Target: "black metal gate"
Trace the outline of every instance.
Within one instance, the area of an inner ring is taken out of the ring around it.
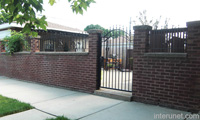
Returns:
[[[132,74],[133,66],[133,36],[130,29],[129,32],[127,29],[121,28],[123,29],[118,28],[108,30],[102,34],[101,61],[101,88],[105,88],[123,91],[126,91],[131,92],[132,90],[132,78],[133,72]]]

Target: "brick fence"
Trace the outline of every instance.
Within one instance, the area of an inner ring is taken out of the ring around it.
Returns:
[[[66,53],[38,52],[34,52],[38,50],[37,46],[38,40],[36,39],[32,39],[31,52],[25,52],[17,53],[11,56],[2,54],[0,56],[0,75],[16,78],[26,80],[37,82],[50,85],[54,85],[68,88],[77,90],[91,93],[98,89],[97,82],[97,74],[98,76],[97,69],[97,50],[99,38],[101,31],[96,30],[89,33],[89,53]]]
[[[160,105],[180,109],[188,110],[192,111],[196,110],[200,110],[200,21],[195,22],[188,22],[187,24],[188,30],[187,53],[149,53],[149,31],[151,30],[151,26],[135,26],[134,44],[133,56],[134,60],[133,69],[133,100],[136,101]],[[99,88],[99,84],[98,80],[100,73],[98,66],[99,62],[97,58],[100,57],[100,52],[98,48],[100,48],[100,31],[89,31],[89,53],[66,53],[38,52],[38,42],[36,38],[32,40],[31,52],[27,52],[17,53],[11,56],[0,54],[0,75],[37,82],[50,85],[54,85],[91,93],[92,93]]]
[[[135,33],[134,38],[134,50],[133,54],[134,58],[133,71],[133,100],[136,101],[154,104],[180,109],[192,111],[196,110],[200,110],[200,21],[194,22],[187,22],[188,32],[187,49],[187,53],[149,53],[149,32],[152,28],[149,26],[134,26]]]

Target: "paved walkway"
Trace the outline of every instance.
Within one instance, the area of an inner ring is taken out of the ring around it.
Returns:
[[[44,120],[47,118],[52,118],[56,116],[61,116],[63,115],[67,117],[72,119],[89,120],[154,120],[154,114],[191,114],[186,112],[177,110],[170,109],[162,107],[150,105],[134,102],[129,102],[112,99],[98,96],[91,94],[84,93],[57,88],[33,83],[25,82],[14,79],[9,78],[0,76],[0,94],[8,97],[17,99],[24,102],[29,103],[36,108],[31,110],[3,117],[0,118],[0,120]],[[175,120],[184,120],[182,119],[172,119]],[[163,120],[161,119],[155,119],[158,120]],[[197,120],[196,118],[192,120]]]

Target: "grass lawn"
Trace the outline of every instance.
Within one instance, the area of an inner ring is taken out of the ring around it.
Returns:
[[[49,119],[49,118],[45,120],[69,120],[71,119],[66,118],[63,116],[59,116],[55,118],[51,118]]]
[[[0,95],[0,117],[16,113],[31,109],[34,108],[29,104],[20,102],[20,101],[13,99],[5,97]]]

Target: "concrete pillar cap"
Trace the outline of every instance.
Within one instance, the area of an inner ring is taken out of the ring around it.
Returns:
[[[152,26],[146,25],[139,25],[137,26],[133,26],[133,29],[136,30],[152,30]]]
[[[189,26],[200,26],[200,21],[189,21],[191,22],[187,22],[186,25]]]

